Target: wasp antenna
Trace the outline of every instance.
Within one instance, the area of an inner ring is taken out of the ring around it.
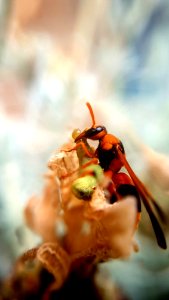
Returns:
[[[86,102],[87,108],[88,106],[89,111],[92,121],[92,127],[96,126],[95,125],[95,118],[93,110],[91,104],[88,102]]]

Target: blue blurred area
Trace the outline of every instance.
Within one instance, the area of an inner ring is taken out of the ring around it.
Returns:
[[[124,89],[124,93],[128,100],[135,95],[141,94],[143,97],[143,102],[145,96],[151,96],[153,99],[153,95],[164,93],[165,90],[168,89],[168,85],[167,74],[168,74],[167,65],[165,65],[165,68],[161,69],[160,61],[163,62],[163,57],[160,57],[164,54],[165,56],[169,46],[167,39],[168,32],[167,28],[169,21],[169,16],[168,3],[161,0],[152,10],[150,14],[148,19],[144,21],[143,27],[142,29],[135,38],[135,39],[130,42],[129,41],[130,55],[134,57],[134,65],[132,69],[128,74],[128,78],[125,80]],[[149,67],[148,64],[151,58],[151,56],[156,55],[156,52],[161,54],[157,56],[158,60],[155,61],[156,71],[155,75],[149,68],[149,77],[144,76],[144,71],[146,72]],[[166,101],[165,99],[162,101]]]

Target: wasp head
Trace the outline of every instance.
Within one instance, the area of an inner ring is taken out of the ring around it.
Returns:
[[[84,138],[84,139],[99,140],[103,138],[107,133],[107,131],[105,127],[100,125],[96,125],[94,114],[93,110],[89,102],[86,103],[86,104],[89,110],[90,115],[92,120],[92,125],[91,127],[86,129],[82,132],[75,138],[75,142],[76,142]]]
[[[86,129],[82,132],[76,137],[75,142],[79,141],[79,140],[84,138],[94,140],[99,140],[103,138],[103,136],[107,134],[107,131],[105,127],[103,126],[97,125],[99,126],[95,126],[88,129]]]

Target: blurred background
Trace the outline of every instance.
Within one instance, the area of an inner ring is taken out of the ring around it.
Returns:
[[[37,239],[24,225],[23,210],[30,195],[40,193],[44,183],[43,176],[47,169],[47,162],[52,152],[70,139],[72,130],[78,127],[82,129],[90,125],[91,121],[85,103],[87,98],[91,103],[98,121],[106,126],[109,132],[119,136],[122,140],[126,149],[128,159],[135,171],[156,197],[166,212],[169,213],[169,134],[169,38],[169,1],[159,0],[92,0],[0,0],[0,160],[1,164],[0,181],[0,275],[1,279],[8,275],[12,265],[18,255],[35,244]],[[100,277],[110,283],[106,287],[115,283],[120,287],[127,299],[169,299],[169,252],[158,248],[148,219],[144,212],[137,238],[140,246],[140,252],[132,256],[129,261],[113,261],[100,266]],[[111,299],[111,288],[105,299]],[[167,225],[165,231],[168,236]]]

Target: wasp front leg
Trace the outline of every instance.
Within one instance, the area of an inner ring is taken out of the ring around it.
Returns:
[[[74,150],[76,150],[81,147],[83,150],[85,155],[90,158],[94,158],[95,157],[95,153],[94,152],[89,150],[86,145],[83,141],[79,141],[81,142],[75,143],[77,144],[73,147],[69,149],[62,149],[62,151],[66,152],[70,152]]]

